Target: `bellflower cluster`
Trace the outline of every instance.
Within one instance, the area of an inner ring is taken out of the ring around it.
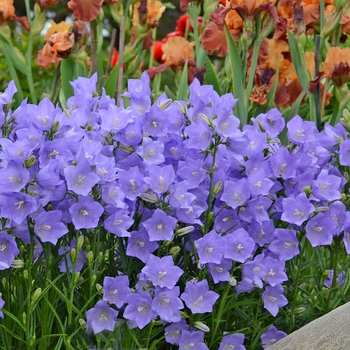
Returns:
[[[231,94],[219,96],[211,86],[201,86],[197,80],[191,85],[189,102],[172,101],[164,94],[153,102],[148,74],[143,72],[141,79],[130,80],[124,102],[119,106],[103,92],[99,97],[96,93],[97,75],[72,82],[74,96],[68,99],[65,111],[45,99],[36,106],[23,102],[17,110],[7,112],[1,125],[0,156],[0,214],[2,225],[0,236],[0,270],[8,269],[20,252],[18,246],[32,242],[41,251],[40,258],[45,259],[47,245],[58,247],[60,273],[84,272],[98,262],[111,265],[110,274],[97,282],[102,284],[99,300],[95,299],[86,313],[86,331],[95,334],[116,329],[121,319],[126,319],[129,328],[162,327],[165,341],[181,348],[208,349],[208,340],[203,330],[194,330],[195,323],[222,308],[221,290],[226,287],[239,298],[241,294],[256,291],[260,297],[260,306],[276,318],[280,309],[288,304],[285,285],[288,280],[288,262],[300,254],[302,239],[313,247],[331,245],[334,239],[343,240],[346,251],[350,255],[350,216],[346,209],[342,193],[347,182],[336,165],[350,166],[349,145],[345,130],[340,124],[318,132],[314,124],[297,116],[286,124],[277,108],[258,116],[252,124],[241,127],[233,111],[236,101]],[[215,346],[220,349],[233,348],[244,350],[244,335],[236,332],[239,326],[222,333]],[[272,326],[261,338],[264,349],[286,335]],[[286,126],[290,143],[284,146],[276,138]],[[96,258],[92,253],[92,246],[108,242]],[[14,92],[13,83],[4,93]]]

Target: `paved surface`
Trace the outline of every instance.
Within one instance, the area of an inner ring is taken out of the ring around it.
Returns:
[[[269,350],[350,350],[350,302],[342,306],[319,318],[284,338],[269,348]]]

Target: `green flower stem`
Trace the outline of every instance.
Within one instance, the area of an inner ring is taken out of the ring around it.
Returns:
[[[205,219],[206,217],[205,224],[205,230],[204,234],[208,233],[210,227],[209,226],[209,216],[212,210],[212,203],[215,195],[214,194],[214,175],[216,168],[216,155],[220,141],[216,135],[213,147],[212,156],[213,156],[212,165],[210,172],[210,185],[209,189],[210,193],[209,192],[208,208],[205,214]]]
[[[37,98],[35,92],[33,80],[32,69],[32,56],[33,44],[32,31],[29,30],[28,35],[28,46],[27,48],[26,57],[28,69],[27,79],[30,92],[31,98],[33,104],[37,104]],[[27,17],[29,24],[32,25],[32,22],[30,14],[30,7],[29,0],[25,0],[25,2]]]
[[[300,252],[298,256],[297,257],[297,263],[293,265],[296,267],[296,273],[294,268],[291,265],[291,270],[293,270],[293,274],[295,272],[295,275],[293,276],[293,280],[294,284],[292,304],[291,311],[290,313],[292,317],[292,321],[289,324],[289,328],[288,333],[292,332],[295,326],[294,311],[295,313],[296,304],[296,300],[299,289],[298,286],[302,268],[303,262],[303,258],[305,254],[305,250],[308,243],[305,238],[304,233],[302,230],[301,235],[301,239],[299,240],[300,244]]]
[[[27,345],[27,350],[31,350],[32,348],[32,320],[31,316],[32,312],[32,302],[31,304],[32,298],[32,265],[34,258],[34,243],[35,235],[29,221],[29,218],[27,218],[27,224],[29,229],[30,237],[29,252],[26,269],[27,271],[27,288],[26,286],[27,297],[25,301],[26,306],[26,310],[25,337]]]
[[[227,281],[226,284],[222,293],[220,297],[220,302],[216,316],[217,317],[211,317],[212,324],[211,329],[211,336],[209,346],[210,349],[213,349],[215,346],[215,340],[216,342],[215,336],[217,335],[219,326],[222,323],[220,322],[226,318],[223,317],[226,307],[227,309],[227,300],[229,292],[231,287],[229,283]]]
[[[320,84],[317,84],[317,85],[314,96],[315,96],[315,109],[317,125],[317,129],[321,132],[321,102],[322,104],[320,93]],[[320,36],[321,35],[316,35],[315,40],[315,78],[317,78],[319,73],[320,63],[320,51],[322,40]]]
[[[152,37],[153,41],[150,54],[149,63],[149,68],[153,67],[154,61],[153,63],[154,59],[155,45],[156,40],[157,28],[154,28],[152,31]]]

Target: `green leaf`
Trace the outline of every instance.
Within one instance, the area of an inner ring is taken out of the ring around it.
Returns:
[[[241,126],[247,125],[247,112],[244,101],[244,91],[245,91],[243,83],[243,73],[245,76],[245,72],[242,71],[242,64],[240,58],[240,54],[235,42],[230,33],[228,29],[226,23],[225,26],[226,37],[228,41],[229,54],[231,70],[232,77],[233,83],[233,90],[234,98],[238,98],[238,101],[235,106],[236,112],[236,116],[241,120]]]
[[[306,93],[310,95],[309,87],[311,78],[309,73],[307,69],[304,55],[304,51],[302,47],[298,42],[293,35],[291,31],[288,30],[288,40],[293,64],[300,83]]]
[[[206,71],[204,75],[204,80],[206,84],[214,85],[213,86],[215,91],[220,95],[221,95],[221,90],[219,81],[214,69],[213,65],[210,60],[208,56],[206,58]]]
[[[188,62],[187,59],[181,76],[179,88],[177,98],[179,100],[186,100],[188,95]]]
[[[29,70],[24,55],[20,52],[18,48],[14,47],[11,41],[8,41],[6,35],[4,35],[2,30],[0,30],[0,40],[2,47],[2,53],[8,57],[12,62],[15,68],[21,72],[26,75],[29,75]]]
[[[61,76],[61,82],[63,97],[65,101],[74,94],[73,88],[70,83],[70,81],[73,81],[75,77],[75,62],[71,56],[67,57],[69,58],[63,59],[62,58],[60,66]],[[60,101],[61,99],[61,92],[60,94]]]
[[[33,19],[31,27],[32,37],[34,38],[38,36],[41,32],[46,22],[46,13],[45,11],[41,11],[40,7],[36,2],[34,6],[34,11],[35,15]]]
[[[107,95],[108,95],[113,98],[115,94],[117,84],[118,76],[119,65],[117,64],[112,70],[109,75],[103,87],[105,88]]]

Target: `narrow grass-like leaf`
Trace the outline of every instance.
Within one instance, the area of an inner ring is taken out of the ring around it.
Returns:
[[[242,65],[238,48],[227,27],[225,22],[225,28],[226,36],[228,43],[230,63],[233,83],[233,92],[234,98],[238,98],[238,101],[235,106],[236,112],[236,116],[241,120],[241,126],[247,125],[247,112],[244,100],[244,91],[245,91],[243,83],[243,76],[246,73],[242,71]]]
[[[110,97],[114,97],[117,84],[118,76],[119,65],[117,63],[116,65],[112,70],[109,75],[103,87],[105,88],[106,92],[106,94],[110,96]]]
[[[73,96],[73,88],[70,83],[72,81],[75,79],[75,62],[71,56],[67,57],[69,58],[63,59],[62,60],[60,65],[61,75],[61,83],[63,94],[65,100],[66,102],[69,97]]]
[[[178,91],[177,99],[180,100],[186,100],[189,92],[188,89],[188,61],[186,60],[181,77],[179,86]]]
[[[220,95],[221,95],[221,90],[219,80],[215,71],[213,65],[208,56],[206,58],[206,71],[204,75],[204,83],[207,84],[213,85],[214,90]]]
[[[304,54],[304,50],[298,42],[293,35],[291,31],[288,30],[288,41],[293,64],[300,83],[304,90],[309,96],[311,93],[309,90],[309,86],[311,78],[306,65]]]

